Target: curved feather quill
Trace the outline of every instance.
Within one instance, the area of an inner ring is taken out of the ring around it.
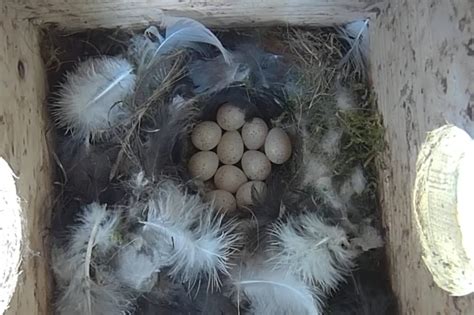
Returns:
[[[135,76],[133,67],[126,59],[115,57],[104,57],[87,60],[78,65],[75,71],[67,74],[66,80],[61,86],[59,92],[59,98],[53,106],[53,113],[57,126],[70,131],[75,139],[82,140],[93,140],[105,134],[112,128],[129,117],[130,113],[121,103],[132,93],[135,87]]]
[[[133,308],[128,293],[115,279],[107,269],[105,265],[100,263],[100,258],[107,256],[116,245],[113,236],[119,222],[119,217],[117,213],[108,212],[105,205],[93,203],[84,207],[84,212],[79,218],[79,223],[72,229],[70,242],[64,247],[55,247],[52,256],[54,270],[60,292],[56,307],[58,313],[66,315],[87,315],[104,314],[108,315],[125,313]]]
[[[268,315],[279,314],[289,315],[293,314],[310,315],[317,315],[322,314],[321,309],[322,307],[318,291],[303,281],[283,270],[272,269],[265,264],[260,264],[256,261],[248,261],[245,265],[235,270],[233,279],[236,292],[233,294],[240,300],[246,300],[249,304],[250,314]]]
[[[165,37],[163,39],[158,33],[157,37],[161,40],[160,44],[156,49],[152,56],[152,59],[161,54],[165,54],[177,48],[189,48],[196,49],[196,43],[202,43],[209,44],[218,48],[227,63],[231,63],[231,55],[223,46],[217,37],[207,28],[202,24],[190,18],[164,16],[160,25],[166,29]],[[153,32],[153,34],[158,32],[149,28],[148,32]]]

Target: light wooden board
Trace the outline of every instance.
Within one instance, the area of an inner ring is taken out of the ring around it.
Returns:
[[[393,0],[372,25],[371,50],[373,80],[386,130],[386,140],[389,147],[384,157],[384,166],[381,170],[382,204],[388,239],[388,249],[393,287],[398,295],[402,314],[430,315],[445,314],[474,314],[474,295],[457,298],[451,297],[435,285],[430,274],[421,259],[421,254],[413,218],[412,193],[416,171],[415,166],[418,152],[427,132],[447,123],[452,123],[466,130],[474,137],[474,2],[470,0],[419,0],[413,1]]]
[[[23,256],[16,290],[6,314],[51,314],[49,301],[51,285],[51,278],[48,265],[49,257],[47,233],[45,227],[49,225],[51,198],[51,167],[45,133],[47,128],[44,102],[46,89],[45,82],[45,73],[40,56],[37,29],[28,23],[18,21],[13,12],[2,6],[0,10],[0,156],[6,160],[18,178],[16,182],[17,190],[21,203],[25,238],[23,244]]]
[[[422,261],[412,218],[411,199],[417,153],[427,132],[447,122],[453,123],[468,130],[474,137],[473,113],[474,109],[473,4],[472,0],[390,0],[388,7],[379,12],[380,0],[310,0],[286,1],[282,0],[242,1],[225,0],[203,1],[181,0],[108,0],[46,1],[24,0],[11,2],[9,10],[16,9],[18,17],[2,5],[0,17],[0,155],[6,159],[20,177],[17,184],[23,204],[30,243],[22,266],[23,274],[9,314],[48,314],[49,273],[46,268],[46,253],[43,248],[42,237],[49,216],[50,164],[45,133],[47,124],[43,105],[45,86],[44,72],[39,55],[37,32],[27,21],[39,26],[45,23],[57,23],[66,28],[121,27],[139,27],[159,19],[161,12],[194,17],[211,26],[250,26],[275,24],[324,25],[341,23],[379,13],[375,23],[371,25],[372,75],[387,132],[386,137],[389,147],[384,156],[384,167],[381,171],[382,201],[389,244],[388,248],[393,286],[399,297],[402,314],[474,314],[473,297],[452,298],[436,287]],[[18,59],[23,60],[26,75],[22,79],[18,73]]]
[[[22,17],[37,24],[50,23],[57,23],[61,26],[71,29],[103,27],[107,28],[120,27],[142,27],[158,20],[162,12],[171,15],[188,16],[201,21],[210,26],[228,27],[233,26],[247,26],[284,24],[303,25],[322,25],[339,24],[343,22],[364,18],[379,10],[377,8],[383,0],[238,0],[216,0],[212,1],[198,0],[79,0],[72,1],[55,0],[25,0],[13,2],[16,9],[18,9]]]

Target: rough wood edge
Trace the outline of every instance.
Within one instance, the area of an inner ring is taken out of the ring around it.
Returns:
[[[38,28],[25,21],[20,21],[14,12],[3,6],[0,10],[0,156],[6,160],[17,177],[16,186],[21,205],[21,215],[23,219],[22,261],[19,270],[20,274],[15,291],[6,314],[51,314],[51,284],[52,280],[49,267],[49,255],[48,232],[52,195],[51,165],[46,137],[47,123],[46,107],[44,105],[46,86],[45,70],[40,56]]]
[[[390,264],[392,286],[399,299],[400,314],[432,315],[449,314],[474,314],[474,296],[452,297],[446,292],[438,288],[421,257],[421,248],[415,226],[412,205],[412,191],[415,179],[417,155],[428,132],[447,123],[453,124],[474,135],[473,113],[474,109],[474,60],[473,56],[474,6],[471,1],[449,1],[421,0],[415,1],[393,0],[383,9],[372,28],[371,41],[372,77],[386,131],[387,150],[383,154],[383,162],[380,170],[381,200],[387,237],[387,252]]]
[[[248,27],[274,25],[332,25],[369,17],[379,11],[380,4],[385,0],[296,0],[292,1],[280,0],[245,0],[241,1],[225,0],[206,1],[202,0],[109,0],[101,1],[79,0],[75,1],[51,0],[47,1],[25,0],[23,1],[10,1],[10,5],[18,11],[20,17],[30,21],[37,25],[53,23],[68,29],[131,27],[136,28],[145,26],[157,21],[162,13],[172,15],[187,16],[198,20],[211,27],[227,27],[244,26]]]

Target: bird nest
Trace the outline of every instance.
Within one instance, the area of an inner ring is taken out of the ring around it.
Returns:
[[[59,314],[116,314],[125,312],[143,314],[160,312],[218,314],[321,314],[360,314],[367,311],[383,314],[394,312],[388,282],[379,280],[384,273],[383,242],[377,210],[375,166],[379,152],[383,149],[383,131],[370,90],[365,56],[367,20],[339,28],[316,29],[280,28],[252,30],[221,30],[213,33],[197,22],[189,19],[165,17],[160,25],[148,27],[144,32],[95,30],[73,35],[50,28],[44,32],[43,53],[51,88],[50,113],[56,124],[57,198],[53,220],[54,245],[52,258],[57,290],[56,308]],[[263,180],[266,187],[265,194],[252,194],[249,202],[235,211],[225,212],[216,206],[217,201],[205,197],[210,185],[189,171],[188,164],[195,150],[190,137],[194,127],[202,121],[216,121],[216,113],[223,104],[232,104],[242,112],[246,121],[259,116],[268,126],[283,129],[291,141],[291,157],[282,164],[272,164],[271,174]]]

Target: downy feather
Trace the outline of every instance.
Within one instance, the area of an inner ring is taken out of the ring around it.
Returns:
[[[155,242],[156,246],[166,246],[169,252],[169,275],[178,281],[187,283],[189,288],[193,288],[196,284],[200,284],[201,278],[208,278],[208,288],[218,287],[220,283],[219,273],[228,273],[228,263],[230,255],[234,252],[238,236],[233,233],[233,226],[229,224],[222,224],[222,216],[215,214],[210,205],[203,203],[199,197],[182,191],[176,184],[169,182],[163,182],[157,189],[156,194],[149,203],[147,220],[141,222],[144,226],[145,237],[151,238],[151,242]]]
[[[339,194],[344,203],[348,206],[350,205],[351,199],[354,195],[361,195],[366,188],[367,184],[367,180],[365,177],[364,172],[361,166],[356,166],[352,171],[350,175],[343,183],[340,188]]]
[[[271,245],[268,263],[274,265],[276,269],[285,270],[290,274],[300,279],[305,283],[318,285],[325,292],[335,289],[349,271],[353,264],[354,253],[347,248],[349,244],[345,232],[341,228],[334,226],[329,226],[320,220],[317,214],[313,213],[307,213],[299,216],[289,218],[286,223],[281,222],[273,225],[270,233],[273,235],[274,239]]]
[[[150,292],[155,285],[158,278],[158,274],[164,262],[158,252],[149,248],[144,240],[138,237],[131,241],[125,248],[121,248],[116,260],[116,268],[115,275],[120,283],[140,293]]]
[[[114,234],[119,223],[119,214],[107,211],[106,206],[93,203],[84,207],[83,213],[79,216],[77,225],[71,229],[70,242],[63,248],[56,248],[53,252],[53,267],[60,292],[56,307],[59,314],[75,315],[118,314],[130,310],[132,305],[128,298],[126,291],[117,283],[107,270],[106,266],[100,263],[101,258],[105,258],[116,245]]]
[[[245,265],[239,267],[233,272],[234,294],[238,301],[245,301],[249,304],[248,308],[249,310],[248,314],[257,315],[290,315],[294,314],[307,315],[315,315],[322,314],[321,309],[322,305],[317,291],[309,285],[286,271],[282,269],[273,269],[269,266],[265,264],[260,264],[248,259]]]
[[[75,139],[88,141],[97,139],[110,133],[111,129],[126,120],[130,116],[130,112],[126,109],[123,103],[126,98],[133,93],[135,85],[135,75],[132,67],[127,60],[117,57],[103,57],[94,59],[89,59],[79,64],[75,71],[67,74],[66,81],[60,86],[58,99],[53,106],[53,114],[57,126],[71,132]]]

